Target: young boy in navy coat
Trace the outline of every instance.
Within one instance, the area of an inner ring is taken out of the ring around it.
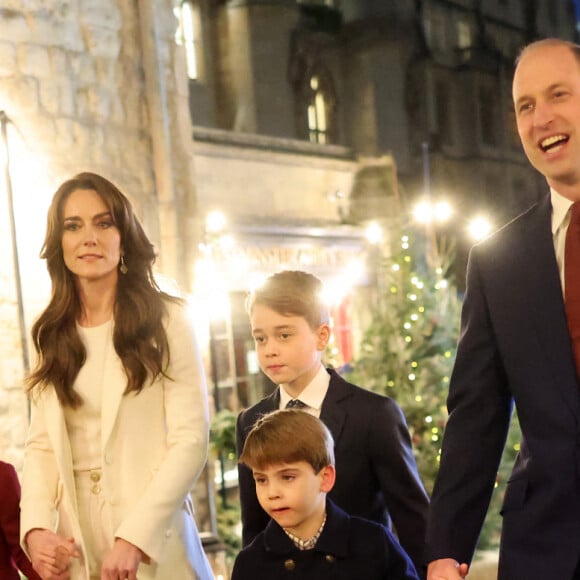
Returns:
[[[319,419],[301,410],[290,409],[275,411],[261,418],[248,435],[240,461],[252,469],[259,503],[271,519],[265,529],[236,558],[231,580],[242,580],[299,578],[303,580],[359,580],[417,580],[418,576],[411,560],[388,529],[384,526],[361,518],[349,516],[325,496],[334,486],[336,473],[334,465],[333,442],[330,432]]]

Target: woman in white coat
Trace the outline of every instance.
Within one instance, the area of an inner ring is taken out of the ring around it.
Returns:
[[[213,579],[194,521],[190,492],[206,460],[208,441],[208,413],[206,387],[194,336],[181,301],[162,292],[155,283],[152,268],[156,255],[127,198],[110,182],[97,174],[83,173],[63,183],[55,194],[48,214],[47,231],[41,255],[46,261],[52,284],[51,301],[33,326],[32,336],[39,360],[28,381],[32,412],[22,480],[21,526],[22,544],[43,580]]]

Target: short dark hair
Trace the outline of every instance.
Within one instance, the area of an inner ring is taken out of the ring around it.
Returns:
[[[281,315],[289,315],[300,316],[306,319],[311,328],[316,329],[322,324],[328,324],[330,319],[329,309],[322,296],[323,284],[317,277],[307,272],[286,270],[277,273],[267,278],[264,284],[249,294],[246,299],[246,311],[251,315],[253,308],[256,304],[267,306]]]
[[[272,412],[261,417],[255,424],[247,436],[239,462],[246,465],[252,469],[259,469],[272,465],[304,461],[311,465],[316,473],[329,465],[334,465],[334,443],[331,433],[321,420],[305,411],[296,409],[285,409]]]

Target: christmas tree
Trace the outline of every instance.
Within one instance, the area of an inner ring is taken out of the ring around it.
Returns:
[[[375,248],[371,260],[370,269],[375,275],[374,294],[364,298],[365,305],[369,307],[369,322],[363,334],[357,357],[347,378],[357,384],[394,398],[402,408],[406,415],[419,471],[427,491],[431,492],[438,469],[442,439],[447,418],[446,402],[451,372],[455,357],[460,317],[461,299],[450,274],[454,256],[452,247],[435,240],[434,236],[391,229],[391,239]],[[497,544],[501,524],[499,509],[507,477],[518,449],[519,433],[516,425],[511,430],[499,473],[496,488],[481,537],[479,547],[486,548]]]

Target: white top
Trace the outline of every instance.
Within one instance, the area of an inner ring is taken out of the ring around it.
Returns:
[[[301,401],[307,406],[302,409],[319,418],[323,401],[328,391],[330,380],[330,375],[321,363],[319,370],[311,382],[303,389],[298,398]],[[280,409],[286,408],[287,403],[292,399],[282,385],[280,385]]]
[[[108,349],[113,347],[112,340],[113,324],[112,320],[95,327],[82,327],[77,324],[77,329],[86,349],[86,361],[80,370],[74,385],[74,390],[83,398],[83,404],[76,409],[65,407],[64,414],[71,447],[74,471],[84,471],[101,467],[101,419],[102,397],[104,386],[105,365]]]
[[[564,265],[565,245],[566,235],[570,219],[570,208],[574,202],[562,196],[553,189],[551,189],[552,219],[552,230],[553,240],[556,258],[558,265],[563,294],[565,289]]]

